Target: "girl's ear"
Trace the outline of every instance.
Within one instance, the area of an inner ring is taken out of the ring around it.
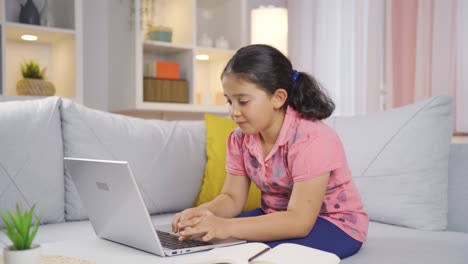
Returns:
[[[272,97],[272,102],[275,109],[279,109],[283,106],[286,101],[288,94],[286,90],[282,88],[280,88],[276,90]]]

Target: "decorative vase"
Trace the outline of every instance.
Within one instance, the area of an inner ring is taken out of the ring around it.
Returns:
[[[24,78],[26,79],[19,80],[16,85],[16,91],[18,95],[27,95],[48,96],[54,96],[56,91],[54,85],[50,82],[40,79],[36,79]]]
[[[21,3],[21,8],[20,12],[19,21],[21,23],[37,25],[40,25],[40,16],[37,8],[33,2],[32,0],[27,0],[26,4],[22,5]]]
[[[213,40],[206,34],[208,33],[203,33],[202,36],[199,41],[200,45],[205,47],[209,47],[213,46]]]
[[[31,249],[25,250],[13,250],[8,247],[4,248],[3,252],[3,256],[4,264],[26,264],[24,263],[33,264],[40,264],[41,262],[41,249],[40,245],[32,245]]]
[[[229,48],[229,44],[227,40],[223,37],[225,36],[220,36],[215,42],[215,47],[218,48],[227,49]]]
[[[40,12],[40,23],[42,26],[53,27],[54,25],[54,19],[51,12],[50,8],[48,5],[48,0],[43,0],[43,4],[41,8],[39,8]]]

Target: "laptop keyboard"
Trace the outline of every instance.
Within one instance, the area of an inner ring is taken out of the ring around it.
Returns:
[[[167,248],[172,249],[177,249],[190,248],[194,247],[212,245],[212,244],[213,243],[196,240],[190,239],[182,241],[180,241],[178,236],[170,233],[165,232],[158,230],[156,230],[162,245]]]

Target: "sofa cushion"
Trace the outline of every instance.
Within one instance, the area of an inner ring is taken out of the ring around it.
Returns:
[[[146,205],[151,214],[184,209],[193,205],[200,187],[205,163],[205,127],[203,121],[176,121],[146,120],[134,118],[93,110],[64,99],[61,107],[65,157],[72,157],[111,160],[123,160],[129,162]],[[66,169],[65,174],[65,207],[67,220],[79,220],[88,218],[82,205],[77,192],[69,174]]]
[[[452,101],[450,97],[440,96],[399,108],[387,111],[369,114],[364,116],[344,117],[337,117],[326,120],[338,133],[343,142],[352,174],[357,186],[361,193],[365,209],[372,220],[385,223],[421,229],[436,230],[446,229],[447,223],[447,198],[448,164],[452,127]]]
[[[96,235],[91,224],[87,219],[83,221],[71,221],[54,224],[41,225],[37,234],[35,238],[35,243],[44,245],[46,243],[62,242],[69,240],[87,240],[92,239],[96,237]]]
[[[0,103],[0,209],[14,210],[17,202],[21,203],[23,208],[32,206],[32,204],[37,203],[36,212],[42,223],[54,223],[64,221],[64,190],[63,167],[63,150],[59,107],[61,100],[55,96],[43,99],[5,102]]]
[[[341,261],[340,264],[350,264],[375,263],[382,264],[411,263],[438,264],[444,263],[457,264],[463,264],[467,263],[468,255],[468,234],[459,232],[443,231],[433,231],[419,230],[372,222],[369,227],[368,238],[358,253]]]
[[[216,197],[220,192],[223,186],[226,174],[225,163],[226,165],[226,148],[228,136],[237,126],[231,119],[209,114],[205,114],[206,134],[206,148],[207,160],[204,173],[202,185],[195,206],[197,206],[210,201]],[[249,196],[244,210],[251,210],[260,207],[260,190],[252,183],[249,192]]]

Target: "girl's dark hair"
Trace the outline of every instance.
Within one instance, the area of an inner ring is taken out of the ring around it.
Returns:
[[[256,84],[264,88],[267,93],[274,94],[276,90],[282,88],[287,91],[288,97],[283,107],[284,111],[289,105],[298,112],[305,118],[315,120],[325,119],[331,115],[335,108],[334,104],[316,79],[304,72],[298,72],[297,78],[294,78],[294,73],[292,65],[288,58],[275,48],[267,45],[256,44],[247,46],[239,49],[227,64],[221,76],[222,79],[225,75],[233,74],[237,77]]]

